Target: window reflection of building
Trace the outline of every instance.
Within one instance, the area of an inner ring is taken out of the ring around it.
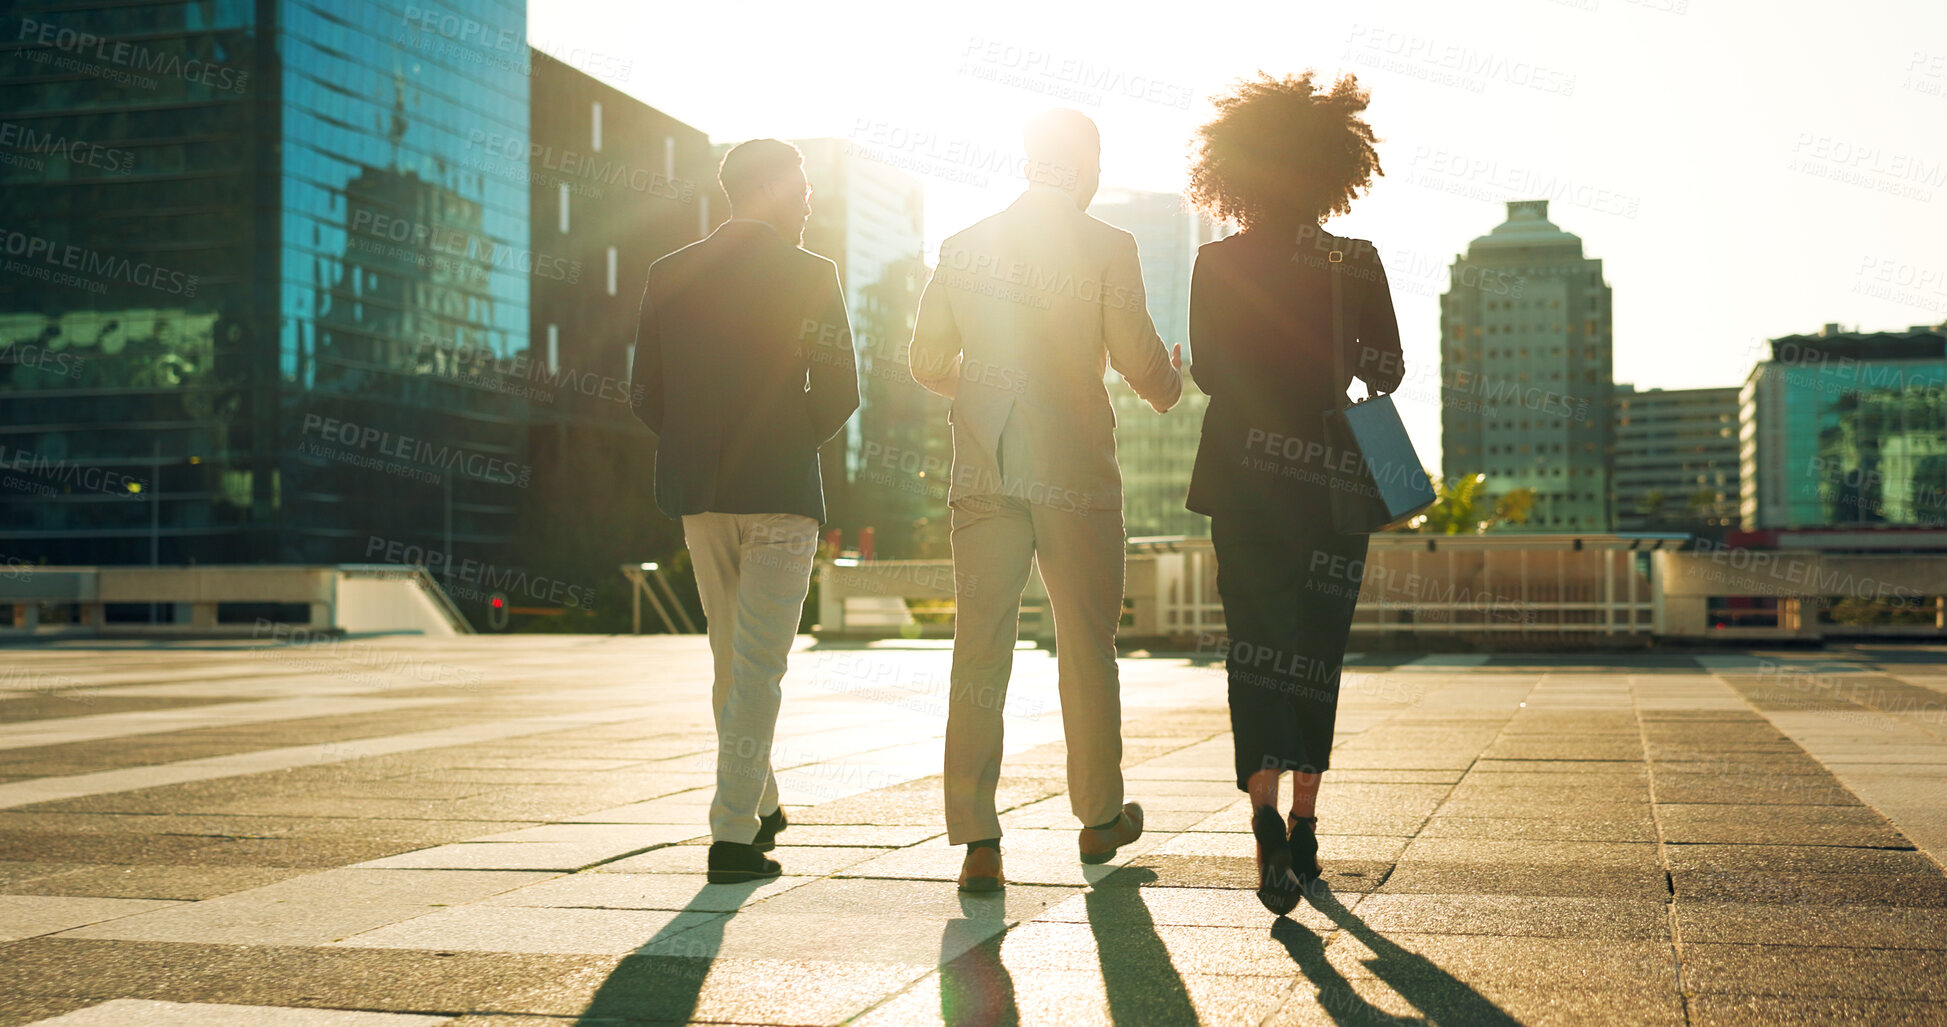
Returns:
[[[948,400],[920,387],[910,374],[907,353],[920,295],[930,275],[925,263],[915,257],[886,264],[880,279],[860,289],[861,304],[850,312],[860,352],[861,408],[857,418],[863,443],[854,461],[853,493],[861,521],[874,528],[874,556],[887,559],[949,556],[948,521],[944,506],[951,462],[951,440],[946,418]]]
[[[1182,397],[1167,415],[1159,416],[1111,370],[1109,393],[1115,410],[1117,454],[1123,480],[1125,525],[1128,535],[1208,535],[1208,519],[1184,507],[1208,399],[1185,373]],[[1194,360],[1188,342],[1189,288],[1198,248],[1230,234],[1233,228],[1192,210],[1182,194],[1106,189],[1090,205],[1088,214],[1133,234],[1138,246],[1147,308],[1165,347],[1183,344],[1186,369]]]
[[[1771,340],[1771,359],[1757,364],[1741,392],[1740,431],[1743,522],[1746,529],[1794,528],[1850,524],[1947,525],[1947,327],[1918,326],[1905,332],[1861,333],[1828,324],[1820,333]]]
[[[528,293],[526,171],[485,162],[475,140],[526,137],[528,82],[524,61],[440,35],[376,0],[342,0],[328,15],[295,0],[269,2],[60,8],[36,15],[67,29],[216,70],[207,77],[53,74],[26,43],[0,53],[0,88],[9,95],[9,118],[49,136],[113,145],[129,155],[106,168],[47,158],[0,165],[0,225],[131,264],[68,286],[0,272],[0,342],[70,357],[74,374],[0,361],[0,391],[9,410],[0,445],[150,480],[156,487],[120,496],[13,492],[0,482],[0,549],[20,558],[75,563],[363,561],[374,537],[503,564],[520,489],[459,470],[451,491],[351,460],[301,453],[308,418],[334,418],[508,464],[525,463],[521,401],[446,373],[470,348],[507,357],[526,348]],[[486,40],[524,36],[524,3],[454,0],[444,8],[487,28]],[[379,215],[464,233],[376,245]]]
[[[903,382],[892,372],[910,339],[910,317],[917,313],[917,292],[908,295],[908,271],[924,258],[924,191],[919,179],[872,156],[847,139],[822,138],[793,140],[804,154],[804,168],[813,193],[802,247],[834,261],[844,290],[862,377],[860,411],[821,452],[830,527],[844,530],[848,548],[867,526],[892,542],[892,548],[875,544],[878,556],[898,556],[910,537],[915,513],[909,501],[925,488],[915,469],[897,473],[889,485],[882,474],[862,479],[869,457],[882,456],[916,440],[903,434],[877,435],[898,423],[897,409],[916,413],[931,406],[907,390],[924,392],[909,376]],[[939,432],[945,432],[943,412],[936,421]],[[886,413],[873,411],[881,403],[892,405]],[[934,505],[943,511],[943,495]]]

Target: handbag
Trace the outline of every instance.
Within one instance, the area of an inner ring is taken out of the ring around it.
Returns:
[[[1356,535],[1385,530],[1405,522],[1430,507],[1437,497],[1391,395],[1368,394],[1362,401],[1350,402],[1344,391],[1346,383],[1342,268],[1345,253],[1335,248],[1329,254],[1334,345],[1334,385],[1342,405],[1323,413],[1326,442],[1330,448],[1327,473],[1334,527],[1341,534]]]

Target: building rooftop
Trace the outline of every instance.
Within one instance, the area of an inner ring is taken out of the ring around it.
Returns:
[[[1815,363],[1827,360],[1922,360],[1947,358],[1947,322],[1939,326],[1915,326],[1904,330],[1869,332],[1843,330],[1839,324],[1825,324],[1818,332],[1777,337],[1770,340],[1773,360],[1797,363]]]
[[[1548,200],[1518,200],[1508,202],[1508,219],[1487,234],[1476,238],[1470,244],[1468,253],[1471,258],[1484,250],[1489,252],[1519,248],[1562,249],[1579,258],[1582,252],[1582,242],[1579,237],[1562,229],[1547,218]]]

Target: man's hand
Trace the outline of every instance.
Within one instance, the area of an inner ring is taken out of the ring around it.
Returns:
[[[1170,356],[1170,364],[1179,381],[1177,393],[1180,398],[1181,391],[1182,355],[1182,344],[1178,343],[1173,345]],[[1165,413],[1174,406],[1175,401],[1173,398],[1170,403],[1160,405],[1153,401],[1149,403],[1158,414]]]

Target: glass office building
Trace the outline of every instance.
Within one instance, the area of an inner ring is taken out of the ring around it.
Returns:
[[[1740,394],[1741,512],[1745,529],[1784,529],[1846,525],[1947,526],[1947,327],[1918,326],[1905,332],[1851,333],[1829,324],[1820,333],[1771,339],[1771,359],[1756,365]]]
[[[0,331],[0,552],[35,563],[356,562],[492,563],[507,547],[532,469],[526,464],[526,400],[462,372],[470,364],[527,350],[530,253],[526,166],[488,160],[490,145],[526,147],[528,82],[524,3],[489,0],[398,6],[364,0],[195,0],[128,7],[13,3],[0,33]]]

